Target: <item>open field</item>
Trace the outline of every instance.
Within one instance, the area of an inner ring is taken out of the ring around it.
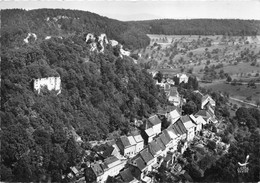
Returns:
[[[258,84],[256,89],[250,88],[252,87],[247,87],[247,85],[239,85],[235,86],[228,84],[227,84],[220,82],[211,83],[200,83],[200,87],[201,86],[208,89],[212,89],[212,91],[218,91],[225,92],[229,93],[230,96],[241,100],[253,103],[255,103],[256,99],[259,99],[260,97],[260,84],[259,86]],[[247,101],[246,98],[251,96],[252,98],[252,100],[251,101]]]

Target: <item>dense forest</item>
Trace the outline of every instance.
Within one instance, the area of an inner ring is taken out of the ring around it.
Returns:
[[[260,20],[250,20],[228,19],[183,19],[179,20],[171,19],[160,19],[158,20],[136,21],[127,22],[134,26],[138,27],[148,34],[154,34],[177,35],[223,35],[227,34],[228,35],[241,36],[250,35],[254,36],[260,34]]]
[[[106,43],[104,53],[90,52],[90,46],[85,40],[84,35],[88,29],[96,34],[105,32],[109,38],[117,39],[121,30],[127,29],[122,34],[122,38],[118,38],[126,41],[129,34],[133,33],[138,37],[138,33],[130,29],[123,23],[98,16],[93,14],[75,11],[34,10],[27,12],[23,10],[8,10],[2,12],[2,34],[1,41],[2,45],[1,60],[1,135],[1,169],[0,173],[1,181],[45,181],[49,180],[60,183],[62,174],[79,161],[84,148],[87,144],[78,144],[75,139],[75,133],[81,137],[83,141],[106,139],[110,135],[116,131],[119,135],[127,133],[133,125],[135,118],[141,119],[156,111],[157,105],[166,103],[166,97],[155,85],[151,75],[137,66],[130,57],[118,57],[118,49]],[[61,76],[61,92],[58,96],[56,91],[41,90],[40,94],[34,91],[32,83],[34,78],[50,77],[48,76]],[[75,17],[80,15],[85,18],[79,20],[85,22],[84,26],[79,27],[77,20],[74,26],[74,20],[60,20],[61,29],[55,25],[44,23],[44,19],[49,16],[56,16],[63,12],[67,16]],[[30,39],[28,44],[22,42],[29,32],[33,32],[38,36],[38,40]],[[58,35],[64,38],[54,37],[45,41],[44,35]],[[73,34],[78,29],[85,28]],[[89,26],[88,21],[93,21]]]
[[[105,45],[104,53],[90,52],[90,46],[84,39],[89,32],[98,35],[104,32],[109,39],[114,39],[129,49],[135,49],[143,47],[149,44],[149,38],[144,34],[152,31],[146,32],[142,29],[148,25],[144,22],[144,27],[127,22],[122,22],[97,15],[93,13],[74,10],[48,9],[32,10],[28,11],[17,9],[1,11],[1,109],[0,113],[1,121],[0,135],[1,139],[1,155],[0,170],[1,181],[28,182],[45,181],[60,182],[62,174],[79,161],[83,150],[88,144],[78,144],[73,135],[78,134],[84,142],[105,139],[116,131],[120,134],[127,134],[132,127],[135,119],[141,119],[148,116],[156,111],[158,105],[163,105],[167,103],[165,94],[156,87],[151,75],[134,63],[130,56],[118,57],[118,47],[113,47],[109,44]],[[33,79],[52,76],[61,76],[61,93],[57,95],[55,91],[42,90],[39,95],[33,88]],[[29,33],[36,33],[37,39],[30,38],[27,44],[24,40]],[[45,38],[51,36],[50,40]],[[155,31],[151,33],[160,33]]]
[[[28,11],[19,9],[12,9],[8,10],[1,10],[2,23],[1,38],[4,44],[3,46],[21,46],[28,33],[35,33],[38,39],[43,39],[48,36],[56,36],[67,37],[71,35],[81,35],[83,36],[89,33],[94,33],[98,35],[104,33],[111,39],[117,40],[119,43],[123,44],[126,48],[130,49],[134,49],[144,47],[149,44],[149,38],[141,31],[136,27],[129,24],[125,22],[120,21],[101,16],[94,13],[83,11],[76,10],[54,9],[42,9],[32,10]]]

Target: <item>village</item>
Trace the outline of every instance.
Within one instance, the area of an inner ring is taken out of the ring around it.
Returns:
[[[218,119],[215,114],[215,110],[216,102],[208,95],[204,95],[198,91],[193,91],[201,95],[201,106],[199,111],[194,114],[188,115],[182,115],[182,105],[186,101],[179,94],[173,80],[169,79],[164,79],[160,82],[156,82],[160,89],[164,90],[169,102],[172,104],[164,108],[160,108],[156,114],[152,114],[148,119],[139,120],[135,120],[135,129],[128,134],[114,139],[107,139],[103,141],[92,141],[88,142],[91,146],[90,150],[86,150],[81,162],[77,166],[69,168],[72,170],[67,174],[63,176],[63,180],[78,182],[132,182],[130,183],[145,182],[150,183],[155,182],[155,177],[160,174],[159,170],[164,172],[171,181],[180,182],[183,180],[192,181],[191,177],[184,168],[188,163],[184,155],[186,152],[192,152],[192,157],[196,156],[196,162],[203,162],[207,164],[205,157],[214,156],[219,157],[228,152],[229,145],[221,141],[221,137],[216,135],[220,123],[223,119]],[[188,83],[188,76],[185,74],[177,74],[180,83]],[[198,170],[203,174],[208,165],[204,165]],[[82,141],[79,136],[77,141]],[[154,76],[156,73],[150,73]]]

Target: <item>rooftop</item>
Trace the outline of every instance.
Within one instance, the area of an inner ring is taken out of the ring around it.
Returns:
[[[117,158],[115,156],[111,156],[107,158],[104,160],[104,163],[110,168],[116,165],[121,163],[121,161]]]
[[[122,136],[119,138],[122,143],[124,147],[128,147],[131,146],[131,145],[128,138],[126,136]]]
[[[134,180],[134,178],[132,174],[131,173],[130,169],[128,168],[126,168],[126,169],[120,172],[120,175],[124,182],[130,182]]]
[[[91,164],[91,168],[97,177],[98,176],[99,176],[103,174],[103,171],[99,163],[93,163]]]
[[[153,158],[152,154],[149,152],[148,148],[143,149],[140,153],[140,154],[142,158],[146,164],[150,162]]]
[[[154,126],[161,123],[161,121],[158,117],[157,115],[152,115],[154,116],[149,117],[149,119],[148,119],[150,123]]]
[[[184,125],[180,119],[176,121],[172,126],[172,127],[177,135],[182,135],[186,133],[187,131]]]
[[[145,163],[141,157],[139,157],[135,159],[133,163],[138,167],[140,171],[143,171],[146,167]]]
[[[154,140],[148,144],[149,149],[151,154],[154,156],[161,150],[159,145],[157,144],[155,140]]]

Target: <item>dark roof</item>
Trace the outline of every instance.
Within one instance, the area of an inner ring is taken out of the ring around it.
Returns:
[[[132,174],[131,173],[130,169],[128,168],[126,168],[126,169],[120,172],[120,175],[124,182],[130,182],[134,180],[134,178]]]
[[[181,116],[181,119],[183,123],[190,121],[191,121],[190,117],[187,115],[183,116]]]
[[[160,136],[155,139],[156,142],[159,146],[161,150],[165,150],[166,147],[162,141]]]
[[[137,157],[139,158],[137,158],[132,162],[140,169],[138,170],[143,171],[146,167],[145,163],[141,157]]]
[[[140,154],[142,158],[146,164],[153,159],[153,157],[151,153],[149,152],[148,148],[143,149],[140,153]]]
[[[114,149],[114,147],[110,145],[107,145],[106,148],[107,149],[103,152],[102,157],[106,158],[110,156],[111,156],[112,153]]]
[[[128,147],[131,146],[131,145],[127,137],[126,136],[122,136],[121,135],[120,140],[122,143],[124,147]]]
[[[172,127],[177,135],[180,134],[178,135],[182,135],[186,133],[187,131],[187,130],[184,125],[180,119],[178,119],[172,126]]]
[[[176,88],[171,88],[169,95],[172,96],[177,96],[178,94],[178,92]]]
[[[195,115],[197,116],[210,117],[207,112],[206,110],[199,110]]]
[[[109,156],[111,157],[106,158],[104,161],[106,165],[112,164],[113,163],[119,160],[118,158],[114,156]]]
[[[116,143],[114,139],[110,139],[112,140],[108,140],[106,143],[111,146],[115,144]]]
[[[167,132],[165,128],[162,132],[163,136],[165,136],[166,140],[167,145],[171,140],[171,138]]]
[[[108,169],[108,166],[105,164],[104,163],[100,164],[100,165],[104,172],[105,171]]]
[[[161,150],[159,145],[157,144],[155,140],[151,141],[153,142],[150,142],[148,146],[151,154],[154,156]]]
[[[103,171],[101,167],[98,163],[93,163],[92,165],[91,163],[91,168],[97,177],[98,176],[99,176],[103,174]]]
[[[154,116],[149,117],[149,119],[148,119],[150,123],[154,126],[160,123],[161,123],[161,121],[158,117],[157,115],[152,115]]]

